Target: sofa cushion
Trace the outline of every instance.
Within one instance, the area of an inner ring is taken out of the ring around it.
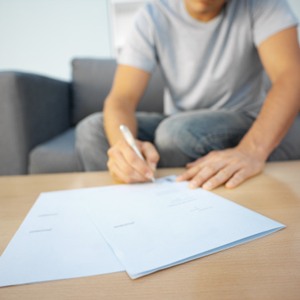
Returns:
[[[77,156],[75,152],[75,129],[71,128],[60,135],[44,143],[39,145],[32,150],[29,155],[29,174],[52,173],[75,172],[80,172],[81,170],[79,162]]]
[[[102,111],[103,107],[104,101],[110,91],[117,65],[115,59],[74,59],[72,62],[73,73],[72,96],[73,103],[72,116],[73,123],[74,125],[87,116],[95,112]],[[158,68],[156,68],[152,74],[149,84],[137,108],[138,111],[146,111],[163,112],[163,92],[164,90],[163,79]]]

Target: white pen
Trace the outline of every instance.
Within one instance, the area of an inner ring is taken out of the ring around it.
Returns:
[[[137,147],[133,136],[131,132],[128,127],[124,125],[120,125],[120,129],[126,141],[129,145],[142,160],[145,161],[144,157],[143,156]],[[155,178],[153,177],[151,178],[152,182],[155,182]]]

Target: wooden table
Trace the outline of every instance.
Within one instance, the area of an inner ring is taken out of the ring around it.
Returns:
[[[74,279],[25,285],[12,287],[0,288],[0,299],[56,299],[184,299],[281,299],[300,299],[300,161],[295,162],[275,163],[268,164],[263,174],[249,180],[234,190],[226,190],[223,186],[213,192],[288,226],[287,228],[273,234],[227,250],[177,266],[164,270],[136,280],[131,280],[125,272]],[[40,193],[44,192],[114,184],[107,171],[95,173],[79,173],[71,174],[0,177],[0,253],[2,253],[17,230]],[[167,169],[157,171],[157,177],[180,173],[182,169]]]

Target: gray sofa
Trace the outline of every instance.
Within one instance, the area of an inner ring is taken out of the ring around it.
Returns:
[[[75,139],[75,125],[91,113],[102,111],[104,101],[110,90],[117,63],[113,60],[97,59],[73,59],[72,64],[72,82],[65,82],[37,75],[17,72],[0,72],[0,175],[9,175],[47,173],[76,172],[81,171],[74,147]],[[158,68],[153,73],[146,91],[138,107],[138,111],[150,111],[163,112],[163,80]]]

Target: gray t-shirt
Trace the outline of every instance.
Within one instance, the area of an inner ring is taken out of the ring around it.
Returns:
[[[254,116],[258,114],[266,95],[265,91],[262,87],[264,70],[258,54],[257,48],[263,41],[280,31],[298,24],[296,18],[285,0],[228,0],[220,14],[208,23],[201,22],[194,19],[189,15],[185,7],[184,0],[156,0],[145,5],[138,13],[125,45],[118,59],[119,64],[132,66],[151,73],[157,63],[161,69],[165,80],[165,87],[164,110],[167,115],[185,111],[200,109],[242,111]]]

